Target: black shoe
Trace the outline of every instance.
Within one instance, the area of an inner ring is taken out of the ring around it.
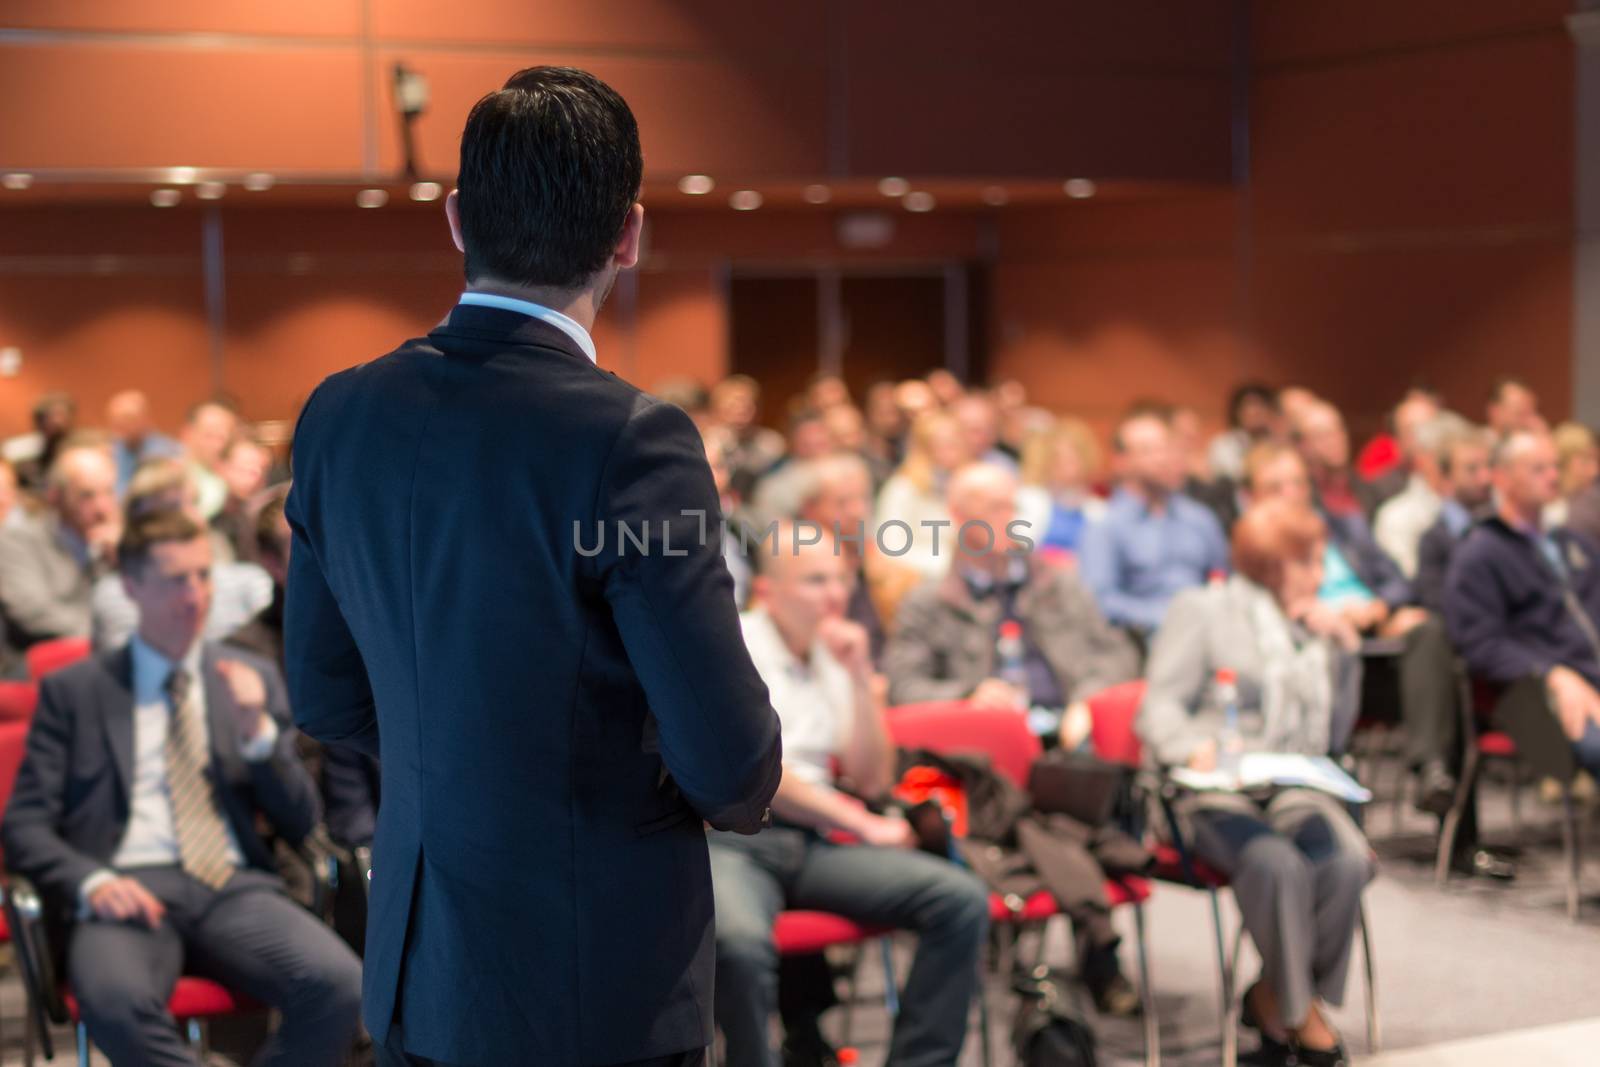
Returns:
[[[813,1033],[786,1035],[781,1054],[784,1067],[839,1067],[840,1062],[834,1049],[825,1041],[819,1030]]]
[[[1098,1011],[1103,1015],[1115,1017],[1133,1017],[1139,1015],[1142,1009],[1142,1005],[1139,993],[1127,977],[1119,972],[1091,988],[1094,1002]]]
[[[1256,1067],[1292,1067],[1293,1050],[1291,1046],[1267,1033],[1260,1019],[1256,1014],[1248,989],[1241,1003],[1240,1020],[1241,1025],[1258,1033],[1260,1042],[1258,1050],[1247,1061]]]
[[[1498,881],[1511,881],[1516,877],[1517,869],[1514,863],[1485,849],[1478,849],[1471,852],[1460,852],[1452,859],[1451,870],[1455,873]]]
[[[1418,771],[1415,805],[1418,810],[1442,818],[1448,814],[1454,804],[1457,788],[1457,780],[1440,761],[1430,761]]]
[[[1289,1064],[1293,1067],[1349,1067],[1349,1058],[1341,1042],[1330,1049],[1308,1049],[1296,1043],[1292,1043]]]

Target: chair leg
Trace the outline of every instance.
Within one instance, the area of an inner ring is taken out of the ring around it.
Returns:
[[[35,1062],[34,1055],[36,1036],[35,1031],[36,1027],[35,1014],[31,999],[25,998],[25,1008],[23,1042],[23,1059],[24,1067],[34,1067]]]
[[[1242,919],[1235,933],[1228,965],[1227,982],[1229,998],[1224,1017],[1224,1025],[1228,1038],[1225,1048],[1225,1067],[1236,1067],[1238,1060],[1238,1049],[1242,1000],[1239,988],[1239,967],[1245,930]]]
[[[1576,809],[1570,783],[1565,783],[1562,790],[1564,851],[1567,869],[1567,879],[1566,894],[1568,919],[1574,922],[1578,921],[1581,908],[1579,879],[1581,858]]]
[[[976,991],[979,1015],[979,1029],[981,1044],[981,1054],[983,1067],[993,1067],[992,1059],[991,1020],[986,988],[987,968],[985,961],[980,960],[978,964],[978,982]]]
[[[192,1018],[187,1021],[186,1028],[187,1039],[190,1046],[197,1056],[203,1059],[206,1053],[206,1032],[205,1027],[201,1020]]]
[[[853,1016],[858,993],[858,975],[864,953],[856,946],[846,977],[846,998],[841,1026],[840,1047],[849,1047],[851,1043]]]
[[[1441,826],[1436,864],[1435,879],[1437,885],[1443,887],[1448,880],[1451,860],[1459,827],[1468,805],[1472,800],[1481,758],[1474,743],[1468,746],[1461,777],[1453,803]]]
[[[1218,891],[1210,888],[1209,893],[1211,905],[1220,988],[1222,1061],[1223,1067],[1236,1067],[1237,1050],[1233,1042],[1235,1035],[1227,1024],[1231,1009],[1232,995],[1230,984],[1230,970],[1225,947],[1221,908]]]
[[[76,1026],[76,1042],[79,1067],[90,1067],[90,1053],[91,1047],[87,1032],[86,1025],[80,1020]]]
[[[1511,788],[1510,808],[1513,834],[1515,839],[1521,841],[1521,825],[1522,773],[1520,760],[1510,760]]]
[[[1153,982],[1149,966],[1145,918],[1142,902],[1136,900],[1133,904],[1135,922],[1141,997],[1144,1018],[1143,1023],[1146,1067],[1160,1067],[1160,1039],[1159,1022],[1153,990]]]
[[[1358,906],[1358,919],[1364,961],[1368,1051],[1370,1055],[1380,1052],[1381,1031],[1377,993],[1376,966],[1373,951],[1373,940],[1363,900]]]
[[[885,985],[885,1006],[891,1021],[897,1018],[899,1010],[898,993],[891,938],[886,936],[880,939],[881,956]]]

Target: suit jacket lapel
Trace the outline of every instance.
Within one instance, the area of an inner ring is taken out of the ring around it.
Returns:
[[[121,792],[125,799],[130,795],[132,786],[135,706],[134,701],[131,645],[120,650],[106,661],[107,672],[102,676],[101,704],[103,719],[103,727],[114,766],[121,782]]]

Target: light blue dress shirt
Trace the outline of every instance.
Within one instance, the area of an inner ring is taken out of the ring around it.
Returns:
[[[1154,511],[1140,496],[1121,488],[1110,499],[1104,518],[1091,524],[1084,530],[1079,562],[1080,573],[1107,618],[1115,624],[1150,631],[1159,627],[1171,598],[1182,590],[1203,585],[1212,573],[1229,571],[1229,550],[1220,524],[1209,509],[1181,493],[1168,497],[1163,508]]]

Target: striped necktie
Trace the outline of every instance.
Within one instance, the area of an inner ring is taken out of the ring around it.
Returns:
[[[179,666],[169,675],[165,688],[173,710],[164,747],[171,804],[182,869],[194,879],[218,891],[230,880],[235,868],[229,857],[227,833],[207,771],[210,762],[198,717],[199,709],[193,698],[191,674]]]

